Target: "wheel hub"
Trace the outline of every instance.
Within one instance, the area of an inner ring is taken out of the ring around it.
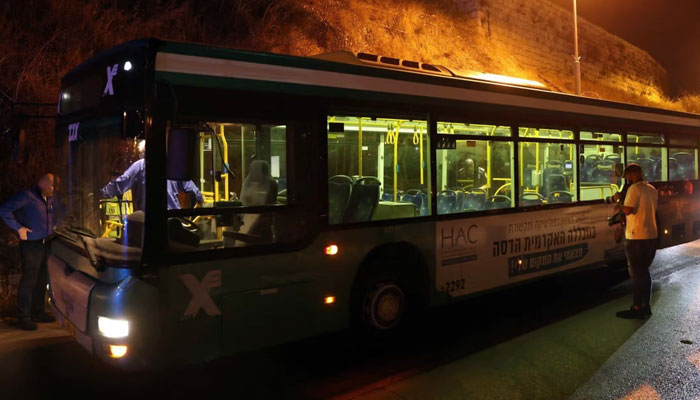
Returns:
[[[402,318],[405,305],[405,297],[403,292],[400,287],[392,283],[381,283],[372,291],[368,295],[366,307],[366,316],[373,328],[380,330],[387,330],[396,326]]]

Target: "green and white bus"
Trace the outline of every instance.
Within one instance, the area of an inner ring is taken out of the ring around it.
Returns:
[[[69,210],[53,244],[49,264],[51,307],[86,351],[115,365],[138,368],[202,361],[350,327],[378,334],[398,330],[411,312],[536,279],[625,259],[608,220],[615,209],[602,200],[619,190],[623,183],[614,170],[618,163],[638,162],[660,192],[661,248],[694,240],[700,236],[697,190],[700,116],[549,92],[532,82],[472,74],[426,63],[367,54],[335,53],[309,58],[252,52],[150,39],[130,42],[97,55],[69,72],[62,81],[56,130],[57,151],[64,162],[62,198]]]

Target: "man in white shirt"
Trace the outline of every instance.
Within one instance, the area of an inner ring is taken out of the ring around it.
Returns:
[[[624,177],[630,184],[625,197],[622,211],[626,215],[625,238],[625,250],[628,262],[629,271],[633,285],[633,304],[630,309],[618,312],[617,316],[622,318],[645,319],[651,315],[650,301],[652,284],[649,268],[655,256],[657,246],[658,230],[656,220],[656,214],[658,195],[657,190],[643,179],[643,170],[638,164],[630,164],[625,168]]]

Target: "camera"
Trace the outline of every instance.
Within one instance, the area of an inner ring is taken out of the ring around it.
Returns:
[[[616,224],[621,224],[625,222],[625,214],[621,211],[620,211],[608,218],[608,226],[612,226]]]
[[[621,207],[624,203],[627,191],[629,187],[629,183],[627,181],[619,193],[606,197],[604,200],[606,204],[610,204],[619,203]],[[612,226],[616,224],[624,224],[626,217],[624,213],[620,208],[612,216],[608,218],[608,225]]]

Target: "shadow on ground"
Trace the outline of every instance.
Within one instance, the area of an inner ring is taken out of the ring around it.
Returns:
[[[325,398],[350,393],[363,394],[374,388],[438,368],[552,324],[627,294],[629,288],[618,284],[627,278],[626,271],[599,269],[554,278],[471,299],[459,304],[430,311],[411,326],[404,335],[372,343],[356,340],[347,332],[328,335],[197,366],[149,372],[125,372],[109,367],[94,359],[67,337],[56,337],[33,343],[29,352],[26,347],[12,349],[0,354],[0,386],[7,388],[6,394],[22,395],[23,399],[51,397],[59,392],[90,395],[99,394],[101,398],[113,398],[163,396],[181,398],[224,391],[241,398]],[[611,355],[617,345],[615,340],[609,350]],[[601,363],[608,357],[600,353]]]

